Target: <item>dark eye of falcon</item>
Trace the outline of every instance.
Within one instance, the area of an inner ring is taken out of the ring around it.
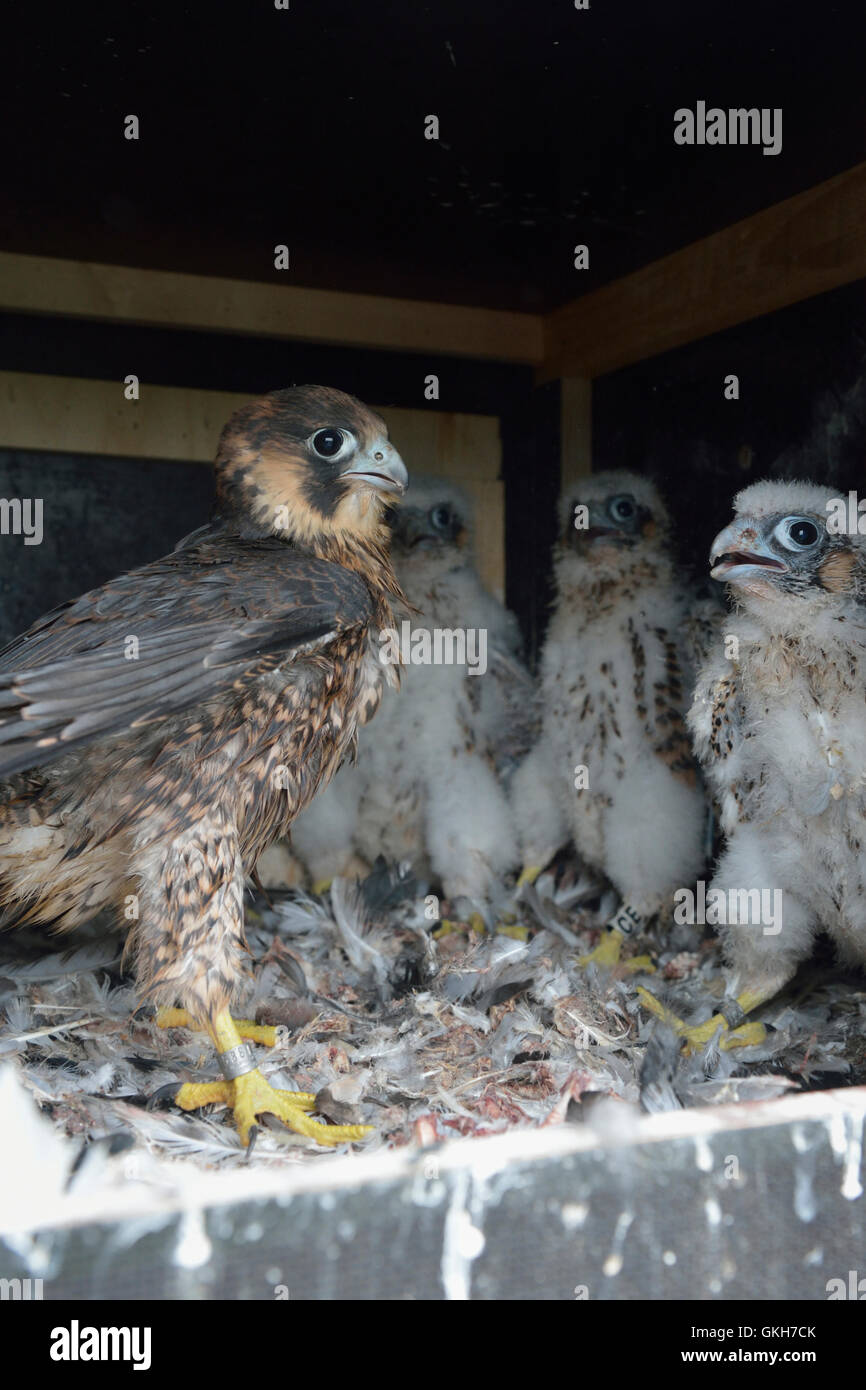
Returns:
[[[608,505],[608,513],[612,520],[619,522],[624,522],[632,520],[636,513],[636,506],[632,495],[625,494],[611,499]]]
[[[443,504],[432,509],[429,515],[430,522],[436,530],[443,530],[447,529],[452,520],[451,508]]]
[[[785,518],[777,525],[774,531],[774,535],[781,543],[786,548],[793,551],[804,551],[813,548],[818,542],[820,538],[819,528],[815,522],[808,517],[795,516]]]
[[[313,449],[321,458],[332,458],[339,453],[345,441],[345,433],[339,429],[327,428],[317,431],[312,437],[311,443]]]

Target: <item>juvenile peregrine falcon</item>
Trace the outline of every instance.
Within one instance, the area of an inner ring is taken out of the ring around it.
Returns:
[[[810,953],[815,933],[824,928],[844,957],[863,966],[866,955],[866,536],[828,526],[837,494],[830,488],[799,482],[762,481],[747,488],[734,499],[735,520],[716,537],[711,552],[712,575],[728,584],[736,607],[700,676],[689,722],[708,781],[720,805],[726,843],[707,893],[707,911],[713,905],[730,970],[727,1008],[702,1025],[688,1029],[647,995],[645,1002],[697,1046],[778,992]],[[749,1024],[722,1040],[760,1040],[760,1025]]]
[[[531,681],[515,656],[520,641],[516,620],[481,584],[473,558],[471,505],[464,491],[447,479],[416,477],[394,517],[391,553],[400,585],[417,612],[411,617],[411,633],[471,631],[484,635],[485,670],[473,675],[468,664],[407,665],[399,698],[386,697],[374,725],[365,735],[356,766],[343,769],[328,790],[296,821],[291,842],[315,880],[324,881],[348,872],[358,857],[370,865],[380,853],[395,861],[410,860],[416,873],[432,873],[442,884],[446,896],[485,912],[505,874],[517,865],[519,855],[515,830],[501,776],[516,747],[525,750],[532,695]],[[482,648],[469,645],[476,658]]]
[[[293,1129],[328,1144],[362,1136],[364,1127],[330,1127],[308,1119],[314,1097],[269,1086],[242,1036],[273,1043],[273,1031],[235,1022],[228,1011],[245,966],[243,885],[264,846],[282,834],[355,745],[357,727],[374,713],[387,671],[378,661],[374,633],[392,623],[391,603],[403,599],[387,557],[382,500],[403,492],[408,476],[379,416],[342,391],[309,386],[278,391],[237,411],[223,430],[216,460],[217,505],[214,519],[164,558],[120,577],[45,616],[0,655],[0,924],[37,923],[63,930],[113,906],[129,927],[128,943],[143,996],[167,1008],[160,1018],[167,1026],[185,1022],[207,1029],[220,1055],[225,1082],[182,1086],[176,1102],[187,1110],[218,1099],[231,1106],[244,1143],[257,1114],[275,1113]]]
[[[562,497],[559,510],[560,536],[554,555],[556,602],[541,659],[542,735],[514,779],[513,797],[521,828],[525,880],[533,878],[561,844],[571,838],[583,863],[604,875],[624,900],[591,958],[604,965],[617,962],[623,940],[671,904],[675,889],[693,883],[702,865],[705,818],[704,798],[684,721],[691,693],[685,630],[691,599],[675,574],[669,551],[669,518],[657,490],[645,477],[613,470],[582,478]]]

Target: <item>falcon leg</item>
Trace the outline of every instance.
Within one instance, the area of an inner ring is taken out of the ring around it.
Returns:
[[[529,941],[530,937],[529,928],[506,919],[498,924],[496,928],[496,933],[525,943]]]
[[[578,965],[584,968],[591,964],[604,969],[611,969],[619,965],[622,947],[627,937],[639,931],[645,924],[646,919],[628,904],[623,904],[608,924],[598,944],[594,950],[578,959]],[[655,969],[651,956],[645,955],[635,956],[623,962],[623,968],[631,973],[642,972],[653,973]]]
[[[721,1029],[722,1036],[719,1041],[720,1050],[731,1050],[737,1047],[751,1046],[763,1042],[766,1037],[766,1028],[762,1023],[754,1021],[732,1027],[728,1018],[722,1013],[717,1013],[703,1023],[696,1025],[688,1025],[663,1004],[658,998],[641,986],[637,986],[637,993],[644,1007],[668,1026],[679,1036],[683,1038],[686,1052],[698,1051],[711,1041]],[[741,993],[734,1002],[738,1013],[747,1014],[774,996],[778,992],[774,985],[762,990],[747,990]]]
[[[621,932],[608,927],[597,946],[592,951],[577,960],[582,969],[592,964],[604,969],[611,969],[619,965],[622,945],[626,938]],[[649,953],[629,958],[622,963],[623,968],[630,973],[644,972],[654,973],[655,967]]]
[[[324,896],[328,894],[336,878],[355,879],[362,881],[368,876],[371,870],[370,864],[358,854],[352,852],[340,858],[333,874],[313,878],[310,887],[311,894],[315,896]]]
[[[461,923],[470,931],[483,936],[487,934],[487,927],[480,912],[472,910],[464,919],[458,918],[442,918],[439,927],[431,934],[437,939],[447,936],[459,930]]]
[[[156,999],[178,997],[187,1010],[162,1010],[158,1022],[169,1027],[200,1020],[217,1048],[224,1080],[213,1083],[182,1085],[175,1099],[184,1111],[217,1102],[230,1106],[244,1146],[258,1115],[274,1114],[295,1132],[328,1146],[361,1139],[370,1131],[368,1126],[330,1126],[307,1117],[316,1104],[314,1095],[273,1088],[255,1065],[254,1053],[242,1035],[270,1044],[276,1041],[276,1032],[246,1021],[236,1024],[227,1008],[233,985],[242,973],[244,948],[243,919],[244,871],[235,827],[227,810],[216,803],[204,819],[178,833],[163,849],[158,843],[152,851],[155,862],[145,865],[138,946],[139,979],[145,993]]]
[[[563,810],[558,785],[562,776],[558,761],[548,740],[541,738],[517,767],[512,778],[509,797],[519,846],[522,869],[516,884],[516,892],[526,885],[532,886],[563,845],[569,841],[569,826]]]
[[[301,860],[307,872],[311,893],[316,897],[327,893],[336,877],[351,878],[365,876],[366,867],[354,849],[359,823],[359,808],[364,779],[346,770],[337,774],[330,783],[320,788],[316,796],[291,825],[291,849]]]
[[[755,1022],[741,1024],[742,1017],[777,995],[794,974],[799,961],[808,953],[813,937],[813,916],[795,893],[779,893],[781,909],[771,923],[753,918],[751,898],[743,915],[738,909],[730,922],[720,924],[724,953],[732,968],[732,979],[749,983],[727,1006],[700,1025],[687,1025],[646,990],[638,990],[644,1007],[668,1024],[684,1041],[688,1051],[701,1049],[721,1030],[720,1045],[723,1050],[762,1043],[766,1036],[765,1025]],[[751,826],[734,829],[717,866],[709,891],[720,891],[725,901],[731,893],[760,891],[762,905],[766,891],[773,894],[769,901],[775,904],[779,872],[776,866],[779,849],[770,835]]]
[[[241,1038],[269,1047],[274,1047],[277,1043],[277,1028],[270,1025],[260,1025],[250,1020],[234,1019],[234,1025]],[[205,1027],[194,1020],[187,1010],[175,1008],[162,1008],[157,1011],[156,1022],[157,1026],[163,1029],[182,1027],[195,1031],[208,1031]]]
[[[516,889],[520,889],[525,885],[533,885],[543,870],[543,865],[535,864],[526,864],[522,869],[516,883]]]
[[[174,1101],[181,1109],[189,1111],[210,1103],[224,1103],[232,1109],[236,1125],[244,1145],[249,1144],[249,1133],[259,1115],[274,1114],[292,1131],[331,1146],[360,1140],[370,1133],[372,1127],[362,1125],[332,1126],[307,1118],[315,1106],[315,1096],[309,1093],[288,1091],[272,1087],[257,1067],[217,1082],[182,1085]],[[205,1028],[215,1043],[223,1065],[230,1071],[245,1063],[244,1056],[248,1051],[243,1044],[238,1026],[226,1008]]]

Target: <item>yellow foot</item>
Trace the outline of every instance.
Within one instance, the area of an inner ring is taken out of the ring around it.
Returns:
[[[622,968],[631,973],[643,973],[652,974],[656,972],[656,967],[650,954],[644,954],[632,957],[622,963]]]
[[[621,948],[625,939],[622,933],[613,928],[609,928],[603,934],[598,944],[594,950],[578,959],[578,965],[585,969],[590,963],[607,970],[620,965]],[[655,967],[649,955],[639,955],[622,962],[622,967],[632,973],[640,972],[654,973]]]
[[[762,1023],[753,1021],[743,1024],[732,1030],[723,1015],[717,1013],[700,1025],[688,1025],[643,987],[637,986],[637,993],[644,1007],[668,1026],[679,1036],[683,1038],[686,1052],[698,1051],[712,1040],[721,1028],[722,1032],[719,1042],[720,1050],[731,1050],[738,1047],[752,1046],[763,1042],[766,1038],[766,1028]],[[742,998],[739,1003],[743,1006]]]
[[[433,939],[440,939],[464,928],[481,935],[486,935],[487,929],[482,916],[477,912],[472,912],[465,922],[453,919],[442,918],[439,925],[432,933]]]
[[[261,1114],[274,1114],[292,1131],[315,1140],[320,1144],[330,1146],[361,1140],[371,1132],[371,1126],[361,1125],[340,1126],[321,1123],[307,1117],[315,1105],[315,1096],[309,1093],[280,1090],[271,1086],[257,1068],[231,1081],[225,1080],[201,1084],[185,1083],[179,1091],[174,1101],[182,1110],[189,1111],[211,1103],[223,1103],[230,1107],[243,1144],[248,1146],[250,1130]]]
[[[543,866],[531,864],[524,866],[515,885],[518,889],[527,884],[532,885],[542,872]]]
[[[497,935],[504,935],[523,942],[528,942],[530,934],[528,928],[511,922],[500,922],[495,929]]]
[[[249,1132],[259,1114],[274,1114],[293,1131],[325,1145],[333,1145],[360,1140],[369,1133],[371,1127],[363,1125],[333,1126],[310,1119],[307,1114],[315,1107],[315,1096],[309,1093],[280,1090],[272,1087],[257,1067],[233,1079],[207,1083],[186,1083],[178,1091],[174,1101],[186,1111],[211,1103],[221,1103],[231,1107],[243,1144],[249,1144]],[[276,1040],[276,1029],[244,1021],[234,1020],[227,1009],[220,1009],[205,1027],[220,1053],[232,1052],[241,1045],[241,1036],[272,1045]],[[160,1010],[157,1022],[164,1027],[197,1025],[184,1010]]]
[[[450,919],[442,918],[439,926],[433,931],[432,936],[436,939],[440,939],[449,935],[457,930],[457,924]]]
[[[311,891],[313,895],[320,896],[328,892],[333,882],[333,877],[328,878],[321,878],[314,881],[311,887]]]
[[[273,1047],[277,1045],[277,1030],[275,1026],[257,1024],[251,1020],[233,1019],[233,1023],[241,1038],[266,1046]],[[178,1027],[188,1028],[195,1031],[207,1031],[204,1025],[192,1019],[186,1010],[173,1008],[160,1008],[156,1017],[157,1026],[164,1029]]]

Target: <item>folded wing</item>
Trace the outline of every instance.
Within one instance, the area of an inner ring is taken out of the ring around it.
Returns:
[[[99,738],[148,725],[243,688],[245,681],[325,647],[341,632],[367,624],[373,607],[369,591],[357,576],[337,565],[308,556],[275,539],[252,540],[219,534],[181,547],[162,559],[122,576],[47,614],[0,653],[0,777],[53,761],[68,750]]]

